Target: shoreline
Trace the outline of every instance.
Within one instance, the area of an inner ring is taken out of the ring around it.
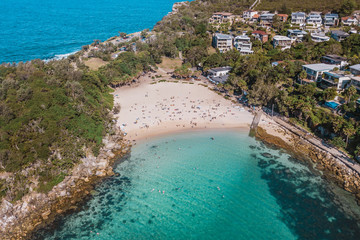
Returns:
[[[77,165],[75,165],[70,175],[66,176],[64,180],[53,188],[51,191],[45,194],[43,193],[33,192],[26,195],[19,201],[12,203],[3,200],[0,209],[0,234],[3,239],[28,239],[39,229],[52,223],[56,217],[69,211],[77,209],[77,204],[90,194],[95,185],[105,177],[114,175],[113,168],[114,164],[130,152],[130,147],[124,139],[121,132],[117,131],[115,135],[105,136],[103,140],[104,147],[101,148],[99,154],[96,158],[92,153],[86,150],[86,157],[82,158]]]
[[[182,134],[191,133],[213,132],[215,133],[220,132],[231,132],[248,133],[250,129],[251,128],[245,127],[218,127],[212,126],[214,127],[200,128],[196,128],[178,129],[174,129],[171,131],[158,132],[150,134],[152,135],[147,135],[139,138],[135,140],[133,145],[135,146],[136,144],[145,142],[149,140],[165,137],[170,136],[174,136]]]
[[[300,161],[306,162],[313,165],[316,170],[320,172],[323,177],[328,181],[336,185],[342,189],[353,195],[358,206],[360,206],[360,174],[343,162],[338,159],[332,154],[319,147],[313,143],[298,135],[273,120],[267,116],[263,116],[255,132],[255,138],[260,141],[261,141],[270,146],[274,146],[284,150]]]

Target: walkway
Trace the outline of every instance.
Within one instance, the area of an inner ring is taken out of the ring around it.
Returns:
[[[300,137],[309,143],[313,145],[330,154],[337,160],[344,164],[351,169],[356,172],[360,175],[360,166],[359,164],[354,162],[354,161],[341,151],[327,144],[321,139],[313,135],[304,129],[301,128],[297,126],[294,126],[281,119],[280,117],[276,116],[272,117],[264,112],[266,115],[280,125],[296,135]]]

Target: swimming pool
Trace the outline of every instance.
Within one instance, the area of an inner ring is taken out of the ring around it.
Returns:
[[[335,109],[341,104],[334,102],[327,102],[326,101],[325,106],[329,107],[333,109]]]

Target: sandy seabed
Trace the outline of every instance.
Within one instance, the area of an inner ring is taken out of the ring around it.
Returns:
[[[231,128],[248,129],[253,119],[253,115],[241,106],[233,103],[222,96],[212,91],[201,82],[194,81],[192,85],[188,82],[168,82],[175,80],[167,76],[161,78],[169,81],[156,81],[152,79],[157,73],[140,77],[138,85],[127,86],[116,89],[114,93],[114,101],[115,105],[120,105],[121,109],[119,113],[115,115],[117,122],[117,126],[121,128],[126,134],[126,139],[131,141],[136,140],[143,140],[154,136],[177,132],[210,128],[215,129]]]

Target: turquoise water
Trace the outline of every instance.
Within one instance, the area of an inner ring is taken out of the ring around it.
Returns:
[[[120,31],[130,33],[153,27],[165,15],[170,11],[175,0],[103,0],[99,1],[95,0],[0,0],[0,28],[1,32],[0,41],[0,63],[5,62],[14,62],[25,61],[37,58],[44,59],[49,59],[80,50],[82,46],[92,43],[96,39],[105,40],[115,35]]]
[[[117,166],[115,170],[118,174],[107,179],[97,187],[94,194],[79,211],[58,219],[54,225],[37,233],[35,239],[219,239],[358,239],[360,229],[353,215],[344,212],[335,202],[339,200],[330,190],[329,186],[320,176],[298,161],[279,151],[269,149],[243,132],[195,132],[157,138],[137,145],[133,148],[131,156]]]

